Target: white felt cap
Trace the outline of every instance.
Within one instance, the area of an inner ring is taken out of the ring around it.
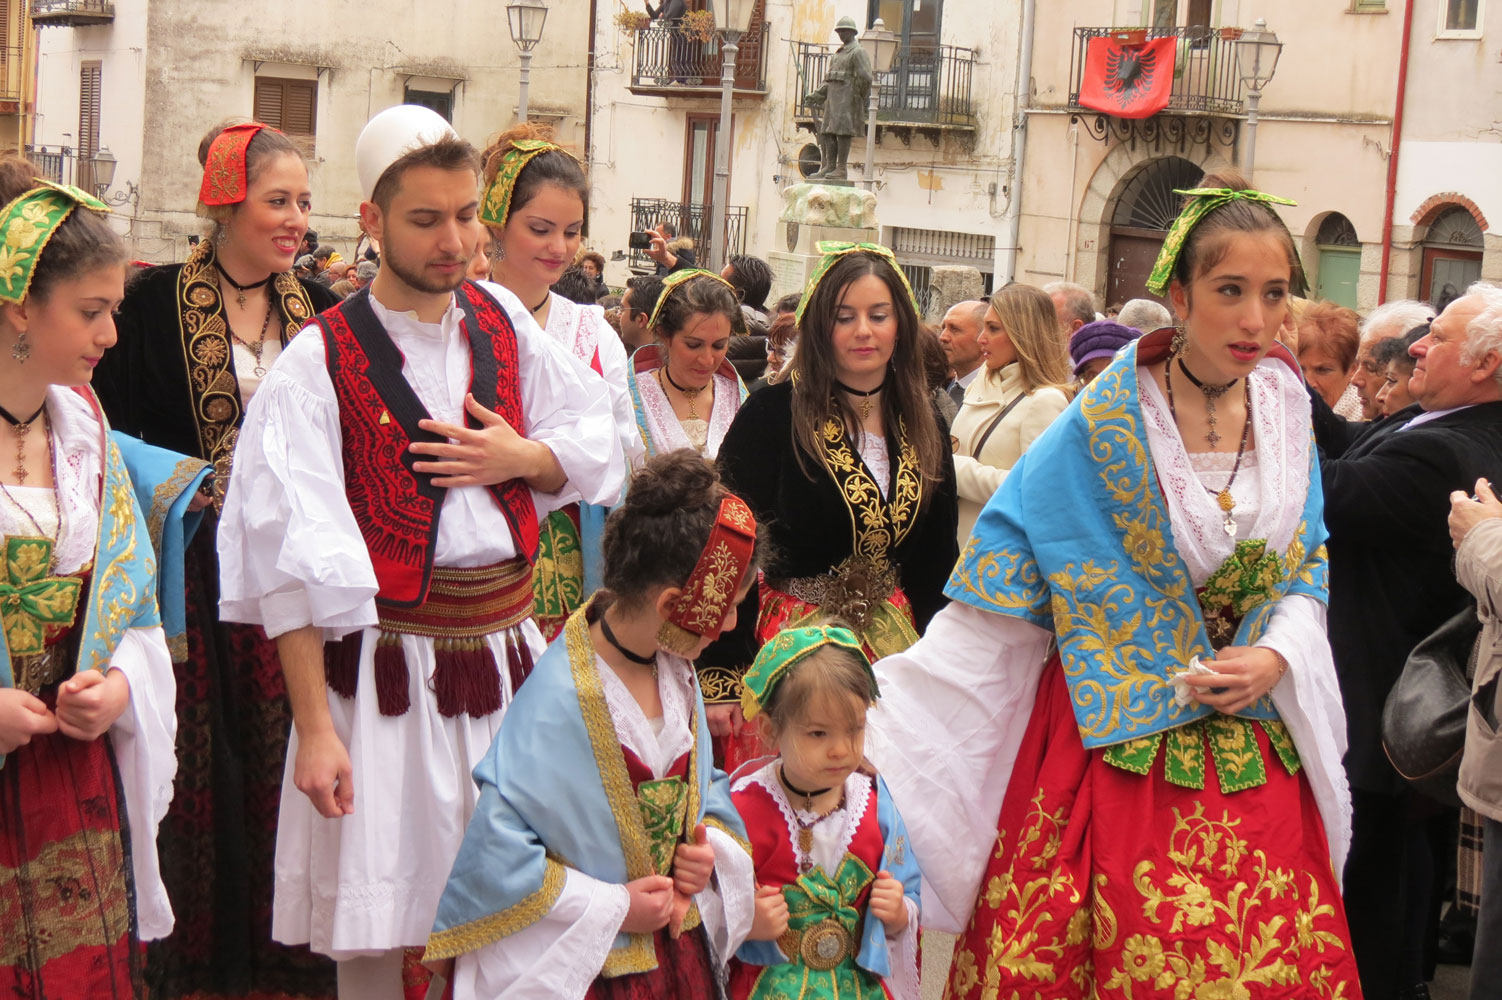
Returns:
[[[363,198],[369,200],[379,179],[386,169],[405,154],[446,137],[457,137],[457,133],[438,113],[426,107],[411,105],[399,105],[380,112],[367,123],[356,141],[355,155],[357,171]]]

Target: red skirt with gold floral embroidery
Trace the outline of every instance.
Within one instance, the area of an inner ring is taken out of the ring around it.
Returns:
[[[1231,793],[1223,793],[1214,766],[1207,767],[1202,790],[1168,782],[1161,759],[1144,775],[1107,763],[1103,751],[1083,748],[1058,657],[1046,667],[1000,814],[998,843],[985,875],[970,926],[957,943],[948,992],[949,997],[1108,998],[1360,998],[1360,986],[1322,821],[1306,777],[1282,766],[1262,727],[1250,726],[1266,766],[1266,783]]]
[[[107,736],[86,743],[54,732],[10,752],[0,773],[0,995],[65,1000],[116,1000],[141,996],[140,947],[135,938],[128,840],[122,833],[124,810]],[[56,700],[50,690],[43,695],[50,709]]]

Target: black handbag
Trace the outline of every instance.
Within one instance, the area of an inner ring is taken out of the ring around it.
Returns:
[[[1382,720],[1383,749],[1396,771],[1422,793],[1448,805],[1461,805],[1456,789],[1459,767],[1464,748],[1474,662],[1481,629],[1474,603],[1447,621],[1414,648],[1385,703]]]

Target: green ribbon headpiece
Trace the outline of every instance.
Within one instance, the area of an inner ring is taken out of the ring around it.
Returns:
[[[663,280],[663,288],[649,316],[647,327],[649,331],[657,326],[663,308],[673,291],[692,280],[703,278],[707,278],[722,284],[739,297],[732,285],[720,275],[706,269],[687,268],[673,272]]]
[[[837,261],[851,253],[867,253],[885,258],[894,268],[916,312],[921,313],[905,273],[898,264],[892,250],[880,244],[861,242],[820,241],[815,248],[823,255],[810,276],[795,313],[795,320],[800,326],[805,311],[819,284]]]
[[[496,175],[488,187],[482,200],[479,216],[481,223],[499,229],[505,226],[518,178],[525,167],[532,159],[547,152],[556,151],[572,156],[560,146],[544,140],[517,140],[502,156]]]
[[[849,650],[858,658],[870,680],[870,695],[873,702],[880,694],[870,663],[859,640],[850,629],[838,626],[805,626],[786,629],[778,633],[761,648],[743,679],[741,702],[744,719],[750,720],[760,713],[771,698],[773,692],[797,663],[825,646],[836,646]]]
[[[1168,289],[1175,267],[1190,233],[1212,211],[1234,200],[1249,200],[1271,205],[1295,206],[1295,201],[1254,190],[1237,190],[1226,188],[1197,188],[1193,189],[1175,189],[1174,193],[1186,196],[1188,200],[1170,228],[1146,285],[1147,290],[1158,296],[1164,295]]]
[[[0,302],[19,304],[26,299],[39,260],[47,244],[60,226],[79,205],[104,215],[111,211],[106,204],[79,188],[38,179],[37,185],[0,209]]]

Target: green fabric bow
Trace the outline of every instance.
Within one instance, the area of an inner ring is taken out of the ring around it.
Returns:
[[[503,155],[495,177],[487,188],[479,215],[481,223],[494,228],[503,229],[506,223],[517,181],[521,172],[532,159],[546,152],[557,151],[570,155],[561,146],[542,140],[524,140],[517,140]]]
[[[18,305],[25,300],[38,263],[47,244],[60,226],[79,205],[104,215],[111,211],[106,204],[79,188],[38,179],[35,186],[0,209],[0,301]]]
[[[867,253],[882,257],[891,263],[917,313],[917,302],[905,273],[898,264],[894,254],[888,247],[879,244],[864,242],[822,241],[816,244],[816,248],[822,256],[805,286],[805,290],[795,313],[795,320],[800,326],[805,311],[819,284],[833,265],[841,258],[852,253]]]
[[[1254,190],[1238,190],[1226,188],[1196,188],[1192,189],[1175,189],[1174,193],[1186,196],[1188,200],[1170,228],[1146,285],[1147,290],[1158,296],[1165,295],[1177,263],[1188,237],[1195,227],[1212,211],[1232,201],[1245,200],[1274,205],[1295,206],[1295,201]]]
[[[0,580],[0,617],[3,621],[7,649],[12,657],[42,653],[46,646],[46,626],[67,626],[73,622],[82,590],[82,578],[49,576],[53,546],[52,539],[36,537],[6,537],[4,549],[5,562]]]
[[[741,701],[744,719],[750,720],[763,710],[777,685],[784,680],[793,666],[824,646],[836,646],[849,650],[857,656],[869,678],[872,701],[879,697],[879,689],[869,661],[858,638],[850,629],[838,626],[803,626],[783,630],[761,648],[743,679]]]
[[[702,278],[708,278],[718,282],[735,292],[734,287],[720,275],[708,270],[695,268],[688,268],[673,272],[664,279],[662,290],[649,317],[648,328],[650,330],[656,327],[663,308],[673,291],[691,280]]]

